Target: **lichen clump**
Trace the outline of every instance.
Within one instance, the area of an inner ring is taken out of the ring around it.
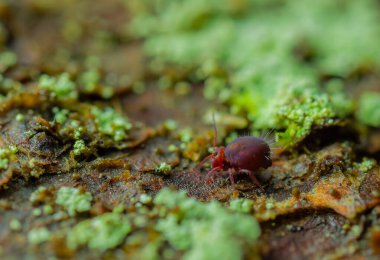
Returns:
[[[49,241],[49,240],[51,237],[51,233],[47,228],[43,227],[39,228],[35,228],[29,231],[28,236],[28,242],[34,245],[36,245]]]
[[[204,204],[193,199],[187,198],[185,192],[175,192],[165,189],[160,192],[153,201],[159,207],[161,217],[158,221],[156,227],[170,243],[170,245],[179,250],[185,250],[184,259],[241,259],[244,254],[244,248],[255,245],[256,241],[260,234],[260,227],[256,220],[251,216],[230,212],[222,207],[219,203],[215,202]]]
[[[80,222],[67,232],[67,241],[69,248],[78,249],[85,246],[102,252],[124,244],[126,249],[130,245],[134,248],[141,243],[136,257],[140,258],[148,255],[152,259],[159,259],[160,251],[164,251],[169,255],[178,252],[183,253],[183,259],[242,259],[247,252],[246,248],[255,248],[257,240],[260,234],[260,227],[254,217],[224,208],[221,204],[215,201],[208,204],[202,203],[194,199],[187,197],[185,191],[172,191],[168,189],[163,189],[153,198],[145,194],[141,195],[139,200],[135,201],[135,208],[128,212],[122,207],[115,207],[113,211]]]
[[[88,192],[81,192],[80,189],[72,187],[61,187],[58,191],[56,195],[56,201],[55,199],[56,204],[62,206],[67,212],[70,216],[74,216],[78,213],[80,213],[88,211],[91,207],[92,195]]]
[[[1,148],[0,149],[0,170],[5,170],[8,168],[10,160],[13,158],[15,153],[17,153],[18,150],[17,147],[13,146],[9,146]]]
[[[171,165],[167,164],[166,162],[161,162],[163,163],[159,163],[161,164],[155,168],[155,172],[164,174],[164,175],[169,173],[172,169]]]
[[[357,116],[358,120],[364,124],[375,127],[379,127],[380,125],[380,93],[372,92],[366,92],[364,93],[363,93],[359,100],[359,105],[358,103],[359,108],[357,112]]]
[[[121,141],[128,137],[127,133],[131,128],[132,126],[128,119],[116,113],[113,108],[109,107],[102,109],[95,107],[93,107],[92,111],[91,111],[95,118],[95,121],[98,127],[100,133],[107,135],[111,137],[116,141]]]
[[[75,84],[70,78],[69,74],[67,73],[62,73],[61,75],[57,76],[42,75],[39,80],[38,84],[41,89],[45,89],[49,91],[56,97],[59,99],[74,99],[78,98],[78,92]]]
[[[68,246],[73,249],[80,247],[85,245],[92,249],[103,251],[113,248],[117,246],[124,240],[126,236],[131,230],[131,226],[127,217],[119,214],[115,212],[110,212],[97,217],[91,219],[85,220],[79,223],[69,232],[68,238]]]

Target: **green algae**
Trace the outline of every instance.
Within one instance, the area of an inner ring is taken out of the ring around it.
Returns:
[[[61,187],[58,191],[56,195],[56,201],[55,199],[56,204],[62,206],[67,212],[70,216],[74,216],[78,213],[85,212],[89,210],[90,210],[91,206],[92,196],[89,192],[86,192],[82,193],[78,188],[70,187]]]

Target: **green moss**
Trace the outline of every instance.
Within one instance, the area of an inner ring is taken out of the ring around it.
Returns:
[[[256,220],[250,216],[231,212],[223,208],[219,203],[215,202],[204,204],[186,196],[185,192],[175,192],[165,189],[158,194],[154,200],[155,205],[160,208],[160,218],[156,224],[156,228],[169,242],[176,250],[185,250],[184,259],[241,259],[244,254],[244,245],[254,245],[260,233],[260,228]]]
[[[99,132],[105,135],[111,136],[115,141],[122,141],[128,137],[128,131],[131,129],[132,125],[127,118],[122,116],[118,114],[110,107],[108,107],[102,110],[100,108],[94,107],[92,110],[92,114],[94,115],[95,119]]]
[[[43,227],[41,228],[35,228],[29,231],[28,234],[28,242],[34,245],[36,245],[49,241],[51,237],[51,233],[50,232],[47,228]]]
[[[85,220],[79,223],[71,230],[69,232],[67,239],[69,247],[75,249],[82,246],[87,246],[92,249],[103,251],[114,248],[122,243],[127,235],[131,230],[131,225],[126,217],[114,212],[110,213],[106,213],[100,216],[95,217],[91,219]]]
[[[87,192],[83,193],[77,188],[71,187],[61,187],[58,191],[56,196],[56,200],[55,201],[57,205],[61,205],[68,213],[71,217],[79,213],[88,211],[91,207],[92,194],[91,196],[91,194]]]
[[[372,92],[366,92],[361,95],[361,96],[359,100],[357,113],[357,117],[360,122],[367,125],[375,127],[379,127],[380,125],[380,93]]]
[[[74,82],[70,80],[70,77],[68,73],[64,73],[60,75],[55,77],[54,76],[44,75],[40,76],[39,80],[39,84],[38,82],[40,88],[45,89],[49,91],[55,96],[60,99],[76,99],[78,96],[78,92],[76,86]]]

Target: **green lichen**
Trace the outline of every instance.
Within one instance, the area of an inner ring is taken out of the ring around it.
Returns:
[[[238,199],[232,200],[230,203],[230,209],[238,212],[247,213],[251,212],[253,207],[253,201],[245,199],[238,198],[240,199]]]
[[[163,125],[167,130],[172,131],[176,130],[178,128],[178,124],[177,121],[176,121],[172,119],[169,119],[165,121]]]
[[[276,120],[277,124],[286,127],[286,131],[278,134],[277,136],[280,141],[280,145],[286,146],[295,144],[297,141],[301,140],[309,134],[314,125],[326,125],[331,124],[335,121],[333,119],[336,115],[331,107],[330,108],[328,97],[325,95],[311,95],[307,98],[303,92],[301,99],[294,99],[284,106],[279,109],[276,115]]]
[[[82,140],[76,140],[74,144],[74,151],[73,149],[74,154],[78,156],[79,155],[81,155],[85,150],[86,152],[87,148],[85,142]]]
[[[81,89],[84,93],[89,94],[99,93],[102,97],[107,99],[113,96],[114,92],[114,89],[110,86],[105,85],[101,83],[101,75],[98,69],[96,68],[91,68],[80,75],[78,80],[81,87]]]
[[[186,128],[182,129],[179,133],[179,137],[181,142],[185,143],[189,143],[193,138],[194,133],[193,132],[190,128]]]
[[[16,118],[15,118],[17,122],[21,122],[25,120],[25,115],[24,115],[20,113],[19,112],[16,116]]]
[[[51,232],[46,228],[44,227],[40,227],[42,228],[35,228],[29,231],[28,234],[28,242],[34,245],[36,245],[49,241],[51,237]]]
[[[162,162],[160,165],[155,168],[155,171],[158,173],[166,174],[170,173],[170,172],[172,169],[171,165],[167,164],[166,162]]]
[[[79,80],[79,82],[83,85],[85,92],[91,93],[95,91],[96,87],[99,83],[101,77],[100,76],[99,72],[95,69],[90,69],[92,70],[89,70],[80,75]]]
[[[12,219],[9,224],[10,229],[14,231],[20,231],[22,228],[21,222],[20,221],[16,219]]]
[[[43,209],[43,213],[46,215],[50,215],[54,213],[54,208],[50,205],[44,205]]]
[[[329,99],[331,103],[331,105],[334,111],[338,116],[338,117],[343,118],[351,114],[354,110],[354,102],[345,94],[344,83],[342,80],[334,79],[329,81],[328,81],[325,87],[327,92],[329,95]]]
[[[122,243],[127,235],[131,230],[131,226],[127,217],[120,215],[119,213],[111,212],[81,222],[76,225],[70,230],[67,238],[68,246],[73,249],[78,248],[82,246],[87,246],[91,249],[102,251],[114,248]]]
[[[42,201],[46,195],[48,191],[49,190],[45,187],[43,186],[39,186],[38,189],[31,193],[30,198],[29,196],[29,201],[33,203],[37,203]]]
[[[65,109],[61,109],[57,107],[54,107],[52,111],[53,111],[54,115],[54,121],[61,125],[65,123],[67,121],[69,113],[69,110]]]
[[[56,204],[62,206],[67,212],[70,216],[74,216],[78,213],[85,212],[89,210],[90,210],[91,206],[92,196],[89,192],[86,192],[82,193],[78,188],[70,187],[61,187],[58,191],[56,195],[56,201],[55,199]]]
[[[91,111],[95,118],[95,121],[98,127],[100,133],[112,137],[116,141],[122,141],[128,137],[128,131],[131,129],[132,125],[127,118],[116,113],[113,108],[109,107],[102,110],[100,108],[94,107]]]
[[[375,166],[376,166],[376,160],[367,158],[363,158],[362,162],[358,163],[354,163],[354,167],[360,171],[364,173],[368,172],[370,170]]]
[[[41,89],[45,89],[49,91],[55,96],[60,99],[76,99],[78,96],[78,92],[76,86],[74,82],[70,80],[70,77],[68,73],[64,73],[60,75],[55,77],[54,76],[44,75],[40,76],[38,84]]]
[[[15,65],[17,62],[17,57],[15,53],[11,51],[2,51],[4,52],[0,52],[0,72],[4,71],[8,68]]]
[[[152,197],[146,194],[142,194],[140,197],[140,202],[144,204],[148,204],[152,202]]]
[[[12,158],[14,158],[14,154],[16,154],[18,150],[17,147],[13,146],[5,146],[7,147],[0,148],[0,170],[4,170],[8,169],[9,163]]]
[[[375,127],[379,127],[380,125],[380,93],[372,92],[366,92],[361,95],[361,96],[359,100],[357,113],[357,117],[360,122],[367,125]]]
[[[223,208],[219,203],[215,202],[204,204],[186,196],[185,192],[175,192],[165,189],[158,194],[154,200],[155,205],[159,207],[161,217],[156,224],[156,228],[169,242],[176,250],[185,250],[184,259],[243,259],[245,245],[254,245],[260,233],[260,228],[256,220],[250,216],[238,213],[231,212]]]

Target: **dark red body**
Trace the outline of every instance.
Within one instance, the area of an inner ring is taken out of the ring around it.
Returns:
[[[215,121],[215,117],[213,114],[213,120],[215,133],[214,140],[214,152],[201,161],[197,167],[199,173],[201,168],[207,160],[211,160],[212,167],[208,173],[208,177],[217,172],[228,171],[232,185],[235,189],[234,175],[240,173],[240,172],[248,174],[252,181],[252,182],[261,187],[260,182],[255,178],[254,172],[260,168],[267,168],[272,165],[271,154],[271,150],[267,142],[261,138],[250,136],[239,137],[225,147],[217,147],[217,130]]]
[[[248,174],[253,182],[258,186],[261,186],[259,182],[254,175],[254,172],[260,168],[269,168],[272,164],[270,146],[261,138],[250,136],[236,138],[232,143],[228,144],[226,148],[222,147],[216,147],[216,139],[214,142],[214,152],[210,155],[203,159],[203,161],[198,166],[198,170],[207,160],[212,159],[212,169],[208,172],[208,177],[217,172],[228,171],[230,176],[231,183],[235,187],[234,175],[243,172]]]
[[[230,168],[233,168],[238,171],[243,169],[248,170],[253,172],[260,168],[269,168],[272,164],[270,147],[268,145],[263,139],[251,136],[245,136],[238,138],[226,146],[225,151],[225,155],[223,168],[226,170]]]

